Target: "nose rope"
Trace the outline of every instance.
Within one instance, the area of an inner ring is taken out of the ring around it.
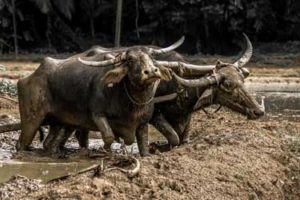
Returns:
[[[144,102],[138,102],[137,99],[136,101],[132,95],[131,96],[126,85],[125,81],[123,81],[123,84],[125,92],[131,102],[136,105],[140,106],[147,105],[152,102],[155,96],[156,91],[160,82],[160,80],[157,80],[154,84],[152,91],[152,93],[150,99]]]
[[[217,113],[222,107],[222,105],[219,105],[219,107],[215,109],[212,113]],[[202,109],[207,116],[210,116],[212,114],[210,113],[204,108],[202,108]]]

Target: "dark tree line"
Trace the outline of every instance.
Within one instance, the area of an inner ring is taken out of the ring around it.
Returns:
[[[166,45],[177,39],[182,35],[186,35],[186,41],[181,49],[188,53],[224,53],[236,50],[241,33],[246,32],[254,42],[269,42],[274,41],[283,42],[291,40],[300,40],[300,2],[296,0],[169,0],[123,0],[122,27],[121,45],[146,44]],[[115,19],[117,4],[117,0],[0,0],[0,52],[9,53],[14,51],[14,39],[17,38],[18,45],[20,52],[43,52],[47,53],[80,51],[96,44],[110,46],[114,44]],[[17,37],[13,37],[16,30]]]

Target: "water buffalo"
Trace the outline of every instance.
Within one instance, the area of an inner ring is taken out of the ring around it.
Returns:
[[[123,138],[126,144],[131,144],[136,136],[141,156],[148,154],[147,143],[147,123],[151,118],[154,106],[152,100],[154,97],[159,80],[170,80],[172,77],[169,69],[162,66],[155,66],[155,62],[150,55],[166,53],[178,47],[183,42],[183,38],[170,47],[159,49],[155,49],[143,47],[138,47],[130,48],[118,53],[115,57],[104,61],[102,53],[97,54],[79,62],[77,57],[65,60],[58,60],[50,58],[46,58],[34,73],[28,77],[18,81],[19,106],[21,118],[21,134],[16,146],[17,150],[26,150],[31,143],[39,127],[44,124],[54,124],[57,122],[66,125],[72,129],[89,130],[96,130],[101,132],[106,148],[109,148],[115,137]],[[99,66],[93,67],[87,65]]]
[[[175,146],[187,141],[188,137],[188,133],[191,115],[194,111],[212,104],[220,104],[245,115],[252,119],[258,118],[264,114],[264,110],[246,90],[243,85],[244,80],[249,74],[248,70],[242,67],[251,59],[253,49],[251,43],[246,35],[245,36],[247,43],[247,49],[241,58],[236,62],[234,64],[218,62],[216,66],[212,65],[203,66],[193,65],[177,61],[182,59],[171,57],[167,60],[176,60],[175,62],[159,61],[156,62],[157,65],[172,67],[182,67],[206,73],[210,71],[208,76],[200,77],[195,80],[188,80],[182,79],[174,74],[177,81],[173,80],[169,82],[162,82],[157,91],[156,96],[163,96],[178,93],[179,87],[182,89],[175,99],[168,101],[155,104],[154,114],[150,122],[155,127],[166,137],[171,146]],[[80,143],[87,147],[87,140],[86,139]],[[186,86],[182,88],[180,85]]]
[[[175,146],[187,141],[190,123],[191,115],[194,111],[213,104],[219,104],[239,113],[246,115],[250,119],[256,119],[264,115],[264,106],[258,104],[256,100],[251,96],[244,86],[244,79],[250,74],[244,66],[251,58],[253,50],[252,44],[246,35],[245,36],[247,43],[247,48],[242,57],[232,64],[219,61],[218,62],[215,67],[212,67],[213,71],[209,73],[209,75],[191,80],[186,80],[174,75],[179,84],[185,86],[176,99],[166,102],[155,104],[155,110],[152,118],[150,122],[152,124],[166,137],[170,145]],[[178,92],[178,86],[173,81],[161,83],[156,95],[159,96]],[[173,62],[168,63],[164,62],[159,62],[165,66],[170,65],[176,66],[179,63]]]

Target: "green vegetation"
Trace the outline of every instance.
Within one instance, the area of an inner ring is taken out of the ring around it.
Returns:
[[[11,81],[3,79],[3,80],[0,81],[0,93],[3,94],[7,94],[11,96],[17,96],[17,87],[15,83],[14,85]]]

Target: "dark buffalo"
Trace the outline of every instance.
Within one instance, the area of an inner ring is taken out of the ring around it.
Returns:
[[[210,74],[203,77],[192,80],[185,80],[175,75],[177,81],[181,85],[185,86],[176,99],[166,102],[156,104],[154,114],[150,122],[152,124],[164,135],[172,146],[178,145],[187,141],[188,137],[191,115],[194,111],[213,104],[219,104],[239,113],[245,115],[250,119],[256,119],[264,115],[264,106],[258,104],[256,100],[251,96],[244,86],[244,80],[249,74],[248,70],[243,66],[251,59],[253,49],[251,43],[246,35],[245,36],[247,43],[247,49],[241,58],[233,64],[228,63],[218,62],[215,67],[212,67],[213,71]],[[161,83],[161,84],[155,96],[160,96],[178,92],[178,87],[174,81]],[[164,66],[169,65],[179,65],[175,62],[161,62]],[[208,69],[211,66],[207,66]]]
[[[101,132],[107,149],[113,141],[115,137],[123,138],[126,144],[131,144],[136,136],[141,155],[148,155],[147,144],[147,123],[151,118],[153,110],[153,105],[152,100],[154,96],[159,80],[171,80],[170,70],[162,66],[155,67],[155,62],[149,55],[161,54],[171,51],[182,43],[183,39],[168,48],[160,49],[155,49],[143,47],[136,47],[127,49],[117,54],[115,57],[108,60],[102,60],[108,55],[99,53],[89,57],[93,62],[89,61],[78,61],[76,56],[66,60],[58,60],[50,58],[46,58],[36,71],[28,77],[23,79],[18,82],[18,90],[22,132],[17,143],[17,150],[26,150],[31,143],[39,127],[44,124],[63,124],[72,129],[89,130],[96,130]],[[97,65],[98,67],[85,66],[87,65]]]

